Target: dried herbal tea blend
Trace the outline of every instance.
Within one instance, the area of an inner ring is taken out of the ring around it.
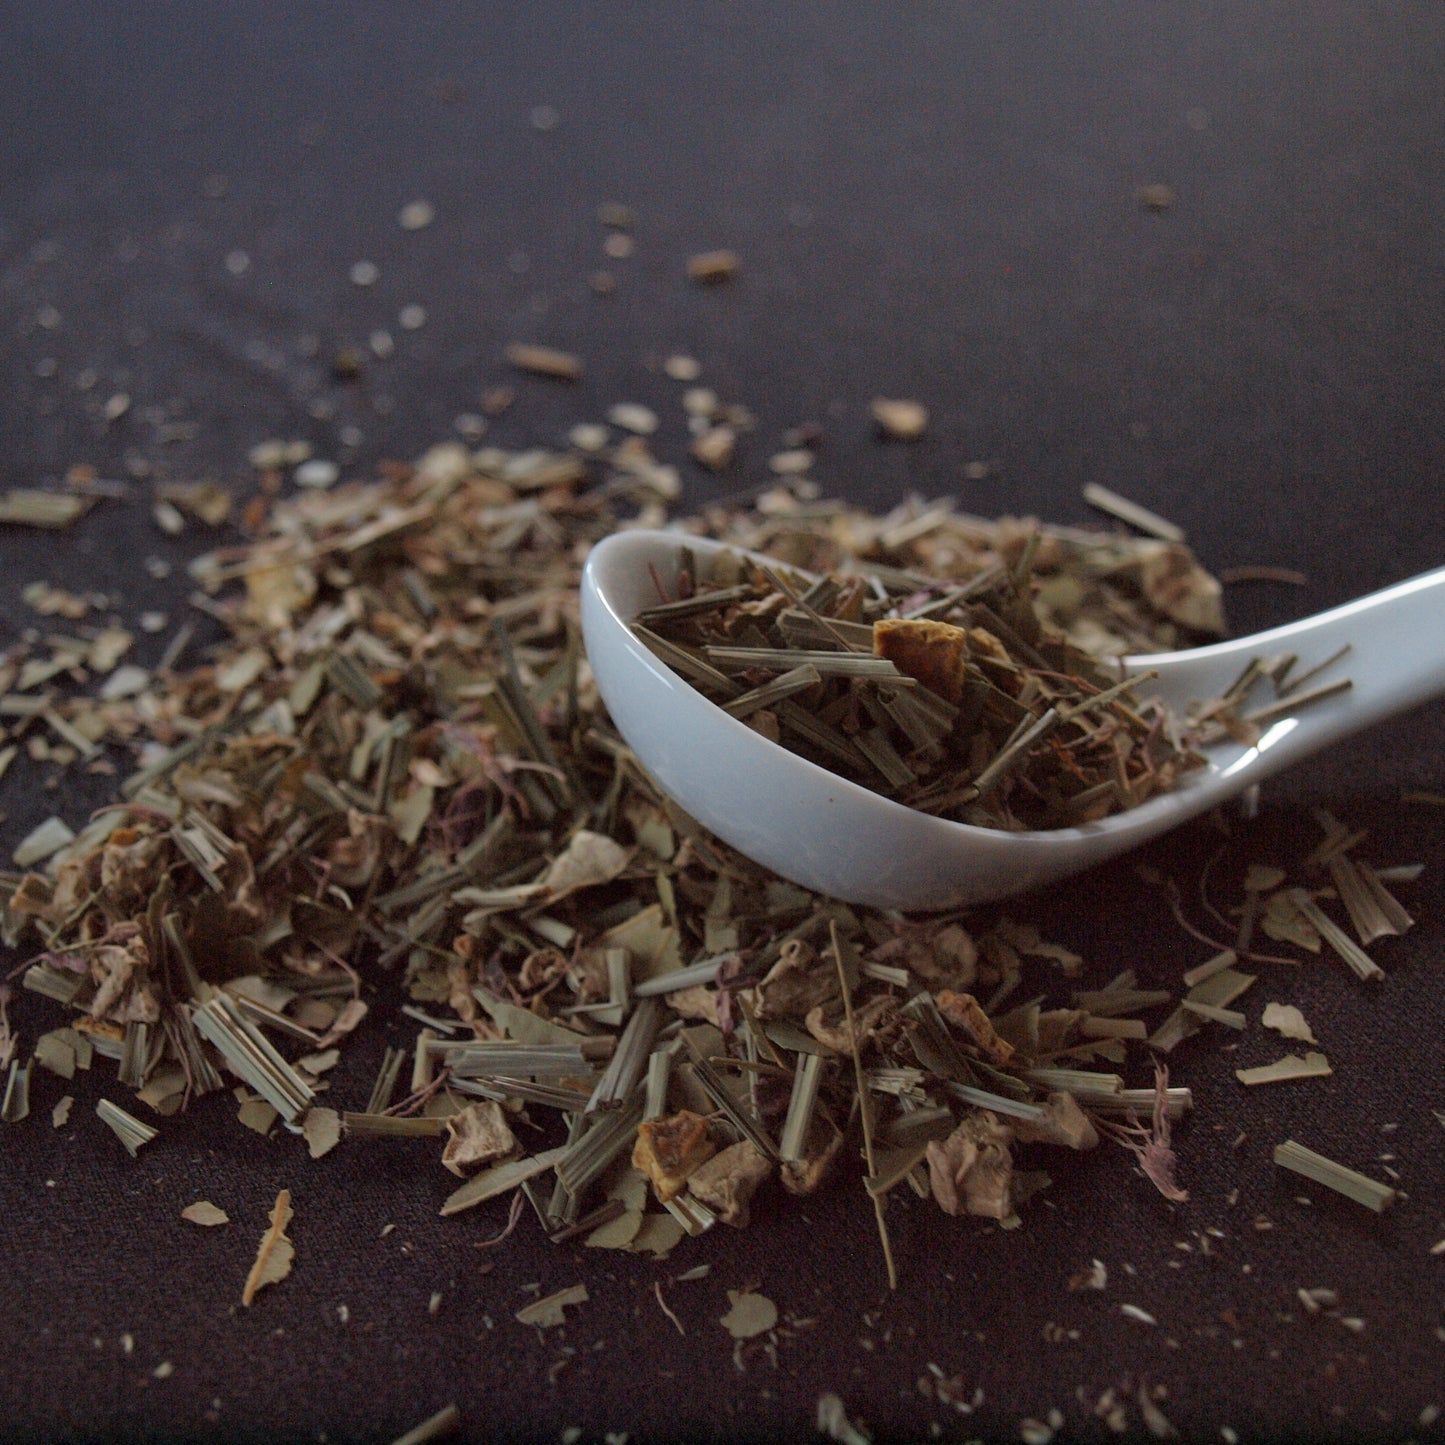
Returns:
[[[680,595],[643,610],[634,621],[635,634],[711,699],[754,730],[823,766],[913,808],[977,826],[1039,829],[1089,823],[1169,790],[1183,772],[1202,763],[1177,721],[1155,700],[1142,703],[1114,669],[1070,640],[1036,603],[1033,572],[1044,537],[1032,531],[1011,565],[983,558],[942,578],[897,566],[810,579],[724,552],[704,579],[689,556],[680,569]],[[1067,566],[1052,579],[1054,596],[1076,577]]]
[[[1141,1014],[1176,1002],[1127,973],[1058,1007],[1016,999],[1030,959],[1073,979],[1083,961],[1016,916],[904,918],[811,896],[731,852],[662,796],[609,724],[579,646],[577,584],[589,546],[620,525],[661,525],[679,480],[637,434],[613,445],[589,432],[574,451],[515,453],[446,444],[371,484],[306,488],[253,514],[256,540],[197,560],[198,604],[228,630],[201,666],[178,669],[192,632],[182,626],[155,672],[124,663],[129,634],[47,641],[6,655],[0,696],[17,752],[80,760],[123,745],[137,758],[114,803],[77,828],[51,819],[20,845],[19,872],[0,879],[6,943],[23,949],[23,987],[70,1012],[27,1056],[0,1000],[1,1120],[23,1127],[33,1089],[106,1060],[138,1113],[105,1099],[99,1111],[127,1150],[164,1148],[165,1117],[210,1094],[263,1134],[285,1125],[314,1159],[336,1148],[429,1150],[449,1216],[510,1195],[503,1240],[529,1211],[554,1240],[662,1254],[711,1225],[745,1226],[764,1199],[808,1194],[860,1164],[892,1277],[885,1205],[896,1187],[1008,1225],[1048,1176],[1015,1166],[1016,1148],[1082,1151],[1106,1137],[1128,1149],[1160,1192],[1179,1199],[1169,1128],[1193,1101],[1159,1069],[1149,1087],[1126,1086],[1130,1050],[1165,1052],[1199,1029],[1234,1025],[1255,929],[1335,951],[1361,975],[1376,967],[1320,908],[1325,869],[1364,942],[1410,925],[1385,876],[1352,856],[1358,837],[1325,815],[1325,841],[1300,878],[1252,869],[1235,944],[1185,976],[1190,991],[1151,1036]],[[1217,587],[1179,542],[982,520],[912,501],[884,518],[823,501],[791,479],[739,506],[711,505],[683,530],[777,560],[686,589],[642,619],[648,636],[710,678],[734,714],[822,752],[837,738],[850,766],[917,802],[1014,825],[1135,801],[1190,761],[1161,718],[1135,710],[1098,657],[1167,648],[1220,624]],[[400,979],[416,1043],[386,1050],[374,1079],[327,1103],[341,1051],[367,1020],[384,973]],[[280,1279],[292,1262],[283,1191],[246,1294]],[[940,763],[966,737],[983,740],[950,779]],[[1244,686],[1208,720],[1237,729]],[[84,615],[85,600],[37,594],[37,605]]]

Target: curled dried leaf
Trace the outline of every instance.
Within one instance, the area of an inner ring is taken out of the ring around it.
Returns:
[[[927,1152],[931,1189],[940,1207],[951,1216],[966,1213],[1003,1220],[1014,1212],[1011,1194],[1012,1156],[1009,1147],[1013,1132],[988,1110],[977,1109],[964,1119],[946,1140],[929,1142]]]
[[[999,1035],[976,998],[969,994],[944,990],[935,995],[935,1001],[941,1015],[959,1029],[995,1063],[1006,1066],[1014,1056],[1014,1047]]]

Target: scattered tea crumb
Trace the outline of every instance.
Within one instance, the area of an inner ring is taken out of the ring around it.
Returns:
[[[705,432],[694,441],[691,448],[692,454],[697,461],[712,470],[719,471],[728,467],[733,461],[736,451],[737,435],[731,426],[717,425]]]
[[[428,1442],[442,1438],[456,1431],[460,1425],[461,1418],[459,1409],[456,1404],[449,1404],[435,1414],[395,1439],[391,1445],[424,1445]]]
[[[876,397],[870,404],[871,413],[880,430],[888,437],[899,440],[911,441],[920,437],[928,426],[929,416],[927,408],[921,403],[913,400]]]
[[[872,1437],[860,1426],[849,1419],[844,1402],[836,1393],[828,1392],[820,1396],[817,1402],[815,1417],[817,1432],[844,1445],[871,1445]]]
[[[435,207],[428,201],[420,199],[408,203],[402,207],[398,215],[398,223],[404,230],[415,231],[429,226],[435,218]]]
[[[646,406],[636,403],[618,403],[609,408],[607,418],[613,425],[636,434],[645,436],[653,434],[658,428],[659,420],[656,413]]]
[[[703,284],[716,284],[734,279],[740,271],[741,261],[737,253],[724,249],[695,254],[687,262],[687,274],[690,279]]]
[[[559,350],[534,344],[514,343],[506,347],[506,358],[510,364],[518,369],[538,375],[562,380],[575,381],[581,377],[583,370],[582,360],[575,355]]]

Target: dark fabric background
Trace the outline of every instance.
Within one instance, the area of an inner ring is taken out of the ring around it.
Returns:
[[[215,538],[162,536],[147,506],[153,480],[215,478],[247,490],[246,449],[267,436],[303,437],[351,474],[444,437],[489,385],[516,382],[518,402],[490,434],[503,445],[548,444],[619,399],[658,407],[663,454],[681,457],[685,432],[659,360],[676,347],[702,359],[706,382],[759,417],[731,477],[688,473],[689,501],[759,481],[783,429],[808,420],[827,430],[819,476],[829,490],[883,508],[913,489],[977,510],[1083,521],[1080,485],[1103,481],[1178,520],[1210,567],[1266,562],[1304,569],[1308,586],[1230,589],[1236,631],[1288,620],[1443,562],[1441,184],[1445,23],[1432,3],[1172,3],[669,4],[93,3],[0,6],[0,484],[40,485],[81,461],[132,487],[67,534],[0,533],[0,641],[38,626],[18,594],[37,577],[110,594],[118,615],[187,610],[183,562]],[[1012,1234],[902,1198],[890,1210],[903,1287],[890,1298],[862,1192],[851,1181],[798,1207],[771,1203],[746,1235],[717,1230],[662,1262],[547,1245],[527,1220],[504,1248],[481,1251],[505,1207],[439,1220],[449,1181],[426,1144],[351,1141],[315,1164],[288,1134],[261,1140],[210,1100],[129,1161],[92,1113],[101,1091],[122,1099],[105,1064],[68,1086],[37,1071],[31,1119],[0,1131],[0,1420],[9,1439],[387,1439],[455,1399],[469,1439],[557,1440],[567,1426],[652,1440],[805,1438],[819,1392],[835,1389],[881,1438],[1017,1438],[1018,1420],[1060,1408],[1078,1438],[1106,1434],[1077,1397],[1141,1379],[1168,1386],[1162,1409],[1189,1439],[1436,1437],[1419,1412],[1445,1402],[1442,1235],[1445,902],[1438,811],[1397,801],[1402,788],[1442,788],[1440,708],[1390,723],[1269,786],[1261,819],[1236,831],[1214,874],[1227,892],[1251,859],[1295,859],[1314,842],[1313,803],[1367,828],[1377,862],[1425,861],[1415,932],[1376,950],[1390,977],[1371,992],[1330,959],[1268,972],[1243,1005],[1298,1001],[1336,1068],[1332,1079],[1246,1092],[1231,1071],[1286,1051],[1273,1034],[1200,1035],[1170,1061],[1200,1106],[1178,1137],[1189,1204],[1170,1207],[1112,1150],[1067,1167]],[[1108,976],[1127,966],[1168,986],[1209,951],[1182,934],[1127,860],[1016,907]],[[1273,1169],[1269,1150],[1289,1135],[1369,1172],[1390,1154],[1408,1197],[1384,1219]],[[76,822],[105,798],[104,781],[17,765],[0,786],[0,852],[53,810]],[[244,1311],[238,1293],[277,1189],[294,1195],[295,1273]],[[788,1323],[775,1351],[733,1360],[724,1291],[752,1284],[776,1300]],[[513,339],[575,348],[589,369],[575,388],[507,377],[499,353]],[[331,1103],[359,1107],[385,1044],[404,1041],[382,1006],[334,1073]],[[917,446],[880,445],[865,412],[877,393],[925,399],[934,423]],[[593,1298],[545,1338],[511,1319],[534,1282],[548,1292],[580,1280]],[[1191,883],[1219,837],[1203,824],[1150,849],[1147,860]],[[332,381],[327,359],[384,326],[397,345],[352,385]],[[688,254],[722,245],[744,258],[737,284],[704,291],[682,277]],[[606,262],[595,208],[609,200],[637,209],[636,256]],[[918,1392],[931,1364],[985,1392],[970,1418]],[[1300,1308],[1300,1287],[1331,1286],[1362,1333]],[[11,1010],[28,1044],[61,1013],[27,994]],[[228,1210],[231,1228],[203,1233],[177,1217],[200,1196]],[[1106,1292],[1069,1293],[1067,1278],[1097,1256],[1110,1270]],[[437,206],[428,230],[402,232],[397,209],[417,197]],[[1176,205],[1153,215],[1135,197],[1150,182],[1173,187]],[[48,1111],[66,1088],[78,1098],[70,1126],[53,1131]],[[120,390],[134,405],[114,426],[99,411]],[[369,290],[347,280],[363,257],[382,272]],[[430,313],[419,332],[395,325],[408,302]],[[619,284],[598,297],[586,278],[605,264]],[[681,1336],[657,1306],[656,1281],[688,1331]],[[528,122],[537,105],[556,107],[555,130]]]

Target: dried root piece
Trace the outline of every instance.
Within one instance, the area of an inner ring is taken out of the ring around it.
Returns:
[[[930,989],[966,990],[973,986],[978,973],[978,948],[972,937],[959,924],[949,924],[942,928],[899,924],[897,936],[880,946],[871,956],[875,962],[905,967]]]
[[[806,1029],[815,1039],[840,1053],[851,1054],[855,1048],[865,1048],[895,1020],[898,1010],[897,1000],[888,995],[879,995],[853,1012],[853,1031],[850,1035],[847,1019],[828,1020],[823,1005],[810,1010],[805,1020]]]
[[[1036,1120],[1015,1120],[1012,1127],[1016,1140],[1021,1143],[1037,1142],[1059,1145],[1076,1150],[1094,1149],[1099,1141],[1098,1134],[1089,1118],[1070,1093],[1057,1092],[1049,1095],[1043,1107],[1045,1116]]]
[[[873,650],[875,655],[892,661],[898,669],[956,706],[961,700],[969,646],[967,629],[945,623],[928,620],[884,619],[873,624]]]
[[[773,1165],[751,1142],[742,1141],[719,1152],[696,1169],[688,1180],[689,1192],[712,1210],[718,1219],[737,1228],[746,1227],[750,1219],[750,1203],[753,1196],[772,1174]]]
[[[664,1204],[676,1197],[686,1185],[691,1174],[715,1154],[716,1147],[709,1133],[705,1118],[684,1109],[671,1117],[640,1123],[632,1157],[632,1164],[646,1173],[651,1180],[658,1201]]]
[[[781,1182],[790,1193],[801,1196],[815,1193],[830,1176],[843,1142],[843,1134],[828,1116],[819,1110],[808,1133],[802,1159],[783,1161],[780,1172]]]
[[[800,940],[791,940],[782,946],[780,958],[757,987],[757,1016],[763,1020],[793,1017],[802,1018],[812,1010],[837,998],[838,988],[836,976],[831,964],[821,958],[812,945]]]
[[[466,1178],[479,1167],[510,1156],[517,1149],[517,1143],[500,1104],[491,1100],[470,1105],[444,1121],[449,1138],[442,1155],[442,1165],[459,1177]]]

